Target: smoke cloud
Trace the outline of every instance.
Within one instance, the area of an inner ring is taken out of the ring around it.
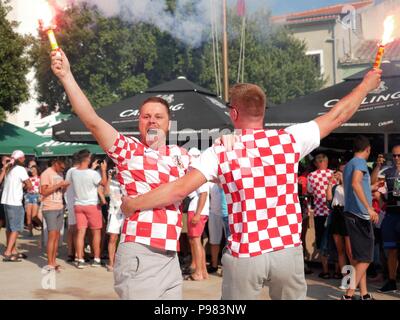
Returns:
[[[68,5],[73,4],[86,3],[97,6],[100,11],[108,17],[119,16],[123,19],[130,22],[139,22],[148,23],[158,27],[161,31],[170,33],[174,37],[191,46],[198,47],[209,36],[209,32],[205,32],[210,29],[211,21],[211,14],[216,11],[221,12],[222,1],[218,0],[177,0],[175,9],[172,14],[168,9],[166,0],[117,0],[113,1],[107,0],[52,0],[59,8],[63,8]]]

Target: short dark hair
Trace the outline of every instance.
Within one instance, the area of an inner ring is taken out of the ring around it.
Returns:
[[[353,143],[353,152],[362,152],[366,150],[367,148],[371,146],[369,139],[365,136],[361,135],[359,135],[355,137]]]
[[[81,163],[87,158],[91,156],[91,152],[87,149],[83,149],[76,153],[76,159],[77,163]]]
[[[52,158],[49,162],[49,166],[51,166],[56,163],[64,163],[65,165],[66,161],[66,157],[62,156],[56,156],[58,157]]]
[[[72,160],[71,158],[72,162],[72,165],[75,165],[79,163],[78,158],[78,152],[74,153],[72,156]]]
[[[317,157],[321,157],[328,158],[327,154],[323,151],[319,150],[318,150],[314,153],[313,157],[314,155],[314,159]]]
[[[169,103],[164,99],[160,97],[149,97],[142,103],[139,109],[140,112],[142,108],[145,104],[150,103],[159,103],[165,106],[165,108],[166,108],[169,118],[171,114],[170,109]]]

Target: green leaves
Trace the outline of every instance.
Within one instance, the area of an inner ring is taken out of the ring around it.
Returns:
[[[26,78],[29,68],[29,59],[27,55],[27,51],[29,42],[29,38],[20,35],[13,29],[18,25],[14,22],[8,21],[6,17],[10,9],[7,2],[0,0],[0,123],[5,120],[5,111],[12,112],[16,111],[19,104],[28,100],[29,96],[28,84]]]

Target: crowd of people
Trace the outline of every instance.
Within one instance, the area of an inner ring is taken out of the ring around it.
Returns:
[[[171,117],[169,103],[160,97],[149,97],[139,107],[139,139],[122,135],[98,115],[73,77],[67,56],[60,50],[51,54],[51,68],[63,86],[74,111],[112,161],[113,169],[107,171],[106,161],[92,161],[89,151],[84,150],[75,155],[73,165],[64,180],[65,162],[60,158],[54,159],[48,169],[40,175],[39,190],[42,203],[42,214],[49,231],[47,251],[49,269],[59,270],[56,260],[64,193],[70,219],[68,236],[69,256],[79,269],[87,265],[84,258],[85,239],[91,244],[92,266],[101,266],[101,248],[104,243],[104,222],[107,221],[109,255],[108,270],[113,270],[115,290],[121,299],[182,299],[182,272],[188,280],[203,281],[218,268],[219,247],[224,229],[226,241],[221,261],[223,268],[222,299],[257,299],[263,287],[268,286],[271,299],[305,299],[307,294],[303,248],[309,206],[314,207],[316,243],[320,253],[323,270],[319,277],[329,279],[330,237],[332,233],[338,258],[337,278],[341,277],[342,266],[349,260],[354,270],[352,282],[341,299],[350,300],[355,299],[355,288],[360,287],[360,300],[373,299],[366,286],[366,271],[373,259],[375,241],[373,226],[379,220],[375,207],[383,203],[381,178],[377,189],[374,180],[383,176],[386,180],[387,198],[386,209],[392,229],[382,241],[389,250],[388,263],[391,267],[388,284],[393,284],[392,276],[397,270],[398,223],[396,219],[397,193],[397,167],[383,168],[381,159],[370,177],[366,162],[372,150],[366,137],[356,137],[354,145],[354,158],[334,172],[329,169],[325,154],[318,153],[314,159],[316,170],[307,175],[298,171],[302,161],[320,145],[320,141],[352,117],[370,91],[378,87],[382,71],[374,69],[367,73],[362,82],[325,114],[310,121],[279,130],[264,130],[266,94],[255,84],[236,84],[230,90],[227,106],[235,130],[233,134],[222,137],[202,153],[166,143]],[[2,202],[4,206],[7,228],[7,248],[4,254],[5,261],[17,261],[21,258],[14,244],[23,222],[22,190],[25,185],[28,195],[34,187],[23,166],[23,152],[17,151],[11,156],[12,166],[6,164]],[[212,262],[207,268],[202,236],[208,220]],[[186,238],[189,244],[192,259],[179,258],[178,253]],[[107,194],[111,196],[111,181],[114,176],[116,196],[107,209]],[[12,184],[17,195],[10,197],[8,190]],[[312,196],[312,205],[303,203]],[[398,153],[393,153],[394,159],[398,159]]]
[[[329,166],[328,156],[322,152],[316,152],[312,165],[313,169],[303,168],[299,178],[303,216],[303,233],[307,232],[310,212],[313,211],[315,231],[315,245],[319,252],[322,265],[322,271],[318,276],[324,279],[334,278],[341,280],[347,274],[344,268],[347,264],[355,267],[356,273],[361,278],[356,278],[356,282],[360,287],[360,293],[366,299],[373,298],[367,291],[367,279],[374,281],[382,281],[388,279],[378,291],[384,293],[397,291],[396,283],[398,264],[398,249],[400,237],[400,230],[397,218],[400,203],[394,183],[398,177],[400,170],[400,160],[398,156],[400,146],[394,146],[392,150],[393,158],[386,162],[385,157],[379,155],[372,167],[367,167],[367,161],[370,157],[371,149],[370,143],[365,136],[357,136],[354,141],[354,156],[350,159],[344,155],[336,158],[333,165]],[[344,298],[349,299],[353,297],[354,289],[347,292]],[[334,273],[329,272],[329,261],[335,264]],[[306,264],[304,273],[313,273]],[[303,246],[306,242],[307,237],[303,236]],[[341,284],[340,289],[346,289],[346,285]]]
[[[19,234],[26,228],[28,236],[32,237],[34,228],[46,232],[46,244],[47,262],[46,269],[59,271],[60,267],[56,260],[59,246],[60,234],[64,227],[67,218],[67,236],[68,262],[74,263],[80,269],[86,267],[88,261],[93,260],[91,266],[96,267],[101,265],[101,253],[106,251],[105,247],[106,243],[109,251],[104,255],[108,260],[107,269],[112,270],[118,237],[123,219],[119,208],[121,201],[121,192],[115,177],[116,172],[112,168],[107,172],[107,161],[93,158],[88,150],[82,150],[75,154],[70,159],[59,157],[51,159],[47,165],[38,165],[34,160],[26,161],[24,153],[19,150],[15,150],[10,157],[3,156],[0,176],[1,194],[1,204],[0,227],[6,225],[7,242],[3,262],[20,262],[27,254],[17,252],[16,241]],[[84,251],[85,243],[90,243],[90,256],[85,258]],[[86,229],[91,230],[86,236]]]

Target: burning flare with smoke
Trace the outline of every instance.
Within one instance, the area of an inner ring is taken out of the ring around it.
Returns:
[[[382,38],[381,44],[379,46],[377,54],[375,60],[374,66],[372,66],[376,69],[379,69],[381,65],[383,57],[385,50],[385,46],[394,40],[393,33],[394,35],[395,25],[395,19],[393,15],[387,16],[384,22],[384,32]]]
[[[47,3],[41,3],[41,7],[40,9],[41,15],[39,21],[39,25],[42,32],[46,32],[51,46],[52,51],[58,51],[59,47],[54,33],[54,28],[55,30],[56,26],[53,22],[54,18],[54,11],[52,7]],[[61,55],[59,52],[57,53]]]

